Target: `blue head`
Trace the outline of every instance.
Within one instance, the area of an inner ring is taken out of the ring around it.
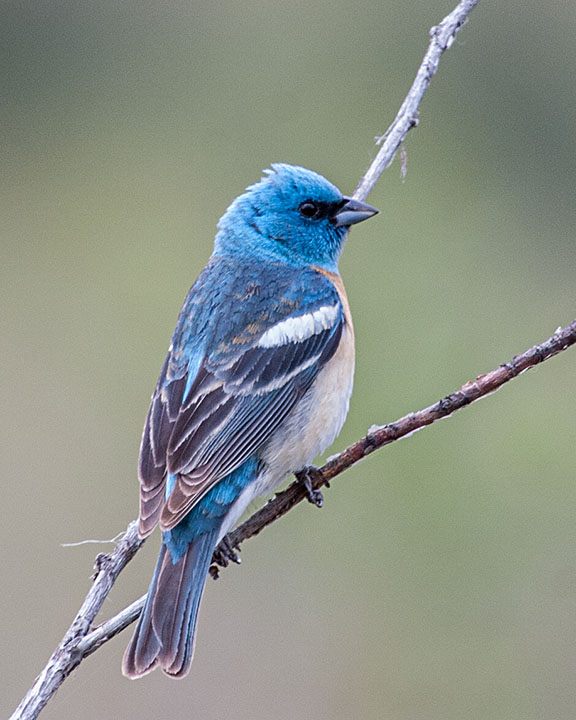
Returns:
[[[347,197],[321,175],[301,167],[284,164],[273,164],[258,183],[251,186],[230,205],[218,224],[219,231],[216,236],[214,255],[236,254],[261,259],[285,262],[294,265],[317,265],[329,270],[336,270],[338,259],[350,225],[354,224],[370,217],[377,213],[376,209]]]

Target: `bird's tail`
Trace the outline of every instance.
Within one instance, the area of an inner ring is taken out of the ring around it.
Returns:
[[[124,676],[136,678],[148,673],[159,665],[166,674],[173,677],[182,677],[187,674],[193,657],[194,639],[198,610],[213,552],[219,532],[215,530],[197,536],[189,545],[177,562],[173,563],[171,554],[163,543],[145,605],[130,643],[124,655],[122,668]]]

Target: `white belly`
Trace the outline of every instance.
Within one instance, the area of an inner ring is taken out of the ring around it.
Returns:
[[[353,381],[354,359],[354,348],[350,338],[350,332],[346,326],[338,349],[331,360],[319,375],[313,386],[303,398],[276,433],[263,454],[263,458],[269,467],[267,484],[263,484],[260,494],[270,492],[290,473],[298,470],[309,464],[333,442],[341,429],[348,411]]]
[[[224,536],[240,517],[250,502],[257,496],[269,494],[291,473],[299,470],[308,465],[333,442],[343,426],[348,410],[353,383],[354,363],[354,337],[351,325],[346,325],[337,351],[319,375],[313,385],[276,432],[261,454],[266,467],[256,482],[246,488],[229,513],[219,537]]]

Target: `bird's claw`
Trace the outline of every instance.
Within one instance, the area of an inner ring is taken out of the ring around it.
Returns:
[[[226,535],[220,542],[213,554],[212,563],[209,569],[210,576],[215,580],[219,578],[219,571],[220,567],[227,567],[231,561],[232,563],[241,564],[241,559],[236,551],[236,547],[230,541]]]
[[[328,485],[317,468],[313,466],[308,466],[297,474],[297,480],[302,486],[305,492],[307,500],[312,504],[319,508],[323,507],[323,495],[320,490],[313,488],[312,482],[319,477],[322,479],[322,483]]]
[[[220,542],[213,554],[213,561],[222,567],[227,567],[231,561],[236,564],[241,564],[241,559],[237,552],[235,547],[228,538],[226,535]],[[212,566],[216,572],[216,577],[218,573],[216,566]],[[211,567],[211,573],[214,577],[214,574]]]

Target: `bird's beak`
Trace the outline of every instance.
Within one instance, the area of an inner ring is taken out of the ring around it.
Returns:
[[[339,209],[332,218],[333,223],[338,227],[343,226],[350,226],[358,223],[370,218],[379,213],[379,210],[369,205],[344,195],[343,200],[344,204]]]

